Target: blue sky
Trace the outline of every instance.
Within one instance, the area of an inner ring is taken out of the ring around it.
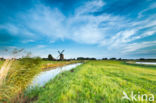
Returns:
[[[81,56],[88,57],[94,57],[98,58],[109,57],[107,58],[113,57],[120,58],[118,57],[127,58],[156,58],[156,4],[155,0],[1,0],[0,3],[0,57],[9,57],[10,54],[5,53],[6,48],[9,50],[16,48],[19,49],[24,48],[25,51],[33,52],[32,53],[33,56],[37,56],[46,57],[50,53],[55,57],[57,57],[57,50],[61,50],[65,49],[64,53],[66,58],[72,58]]]

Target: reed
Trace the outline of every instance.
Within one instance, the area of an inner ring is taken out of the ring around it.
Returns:
[[[9,59],[5,60],[5,61],[0,70],[0,87],[2,85],[5,80],[6,77],[11,66],[14,60],[10,60]]]
[[[24,59],[13,61],[15,62],[11,61],[8,61],[4,62],[3,68],[1,69],[2,71],[2,75],[1,75],[3,82],[3,83],[0,88],[0,101],[5,102],[9,102],[11,101],[16,97],[26,88],[29,83],[31,83],[32,78],[38,73],[41,71],[40,66],[41,59],[37,58],[22,58]],[[4,79],[5,77],[5,81]]]
[[[59,67],[70,64],[77,63],[80,61],[52,61],[54,62],[48,61],[43,61],[41,67],[42,70],[45,70],[51,68],[51,69],[54,68]]]
[[[0,102],[18,102],[20,103],[25,101],[26,100],[27,100],[25,96],[24,98],[23,92],[27,87],[30,83],[31,85],[32,80],[34,77],[36,75],[42,71],[43,71],[49,68],[53,68],[53,69],[59,66],[61,66],[77,62],[78,61],[46,61],[42,60],[39,58],[23,58],[19,60],[6,60],[2,66],[1,65],[2,69],[0,69],[0,84],[1,82],[0,91]]]
[[[0,70],[2,65],[3,65],[4,61],[5,60],[0,60]]]

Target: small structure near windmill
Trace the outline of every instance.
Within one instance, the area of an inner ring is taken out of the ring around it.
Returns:
[[[60,51],[62,52],[58,51],[59,55],[59,60],[64,60],[64,53],[63,55],[64,50]]]
[[[50,54],[49,54],[47,59],[50,60],[55,60],[55,58]]]
[[[0,57],[0,61],[6,60],[5,59]]]

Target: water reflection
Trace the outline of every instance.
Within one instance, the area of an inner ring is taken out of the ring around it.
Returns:
[[[73,68],[74,68],[80,65],[82,63],[75,63],[77,64],[72,64],[61,67],[58,67],[58,68],[47,71],[42,72],[33,79],[35,80],[33,80],[31,85],[29,86],[31,87],[38,86],[42,86],[57,75],[58,74],[65,71],[70,70]]]
[[[147,64],[152,65],[156,65],[156,62],[136,62],[136,64]]]

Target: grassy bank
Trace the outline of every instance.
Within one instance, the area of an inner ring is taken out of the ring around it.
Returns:
[[[46,70],[46,68],[54,68],[58,66],[61,66],[66,65],[72,63],[74,63],[74,61],[44,61],[39,58],[24,58],[20,60],[14,60],[8,72],[4,82],[2,86],[0,88],[0,103],[3,102],[23,102],[26,100],[23,100],[23,96],[22,94],[25,89],[31,82],[35,75],[36,75],[42,71]]]
[[[20,98],[18,97],[31,81],[34,76],[41,71],[40,67],[41,59],[37,58],[24,58],[20,60],[17,60],[13,61],[11,66],[7,74],[7,76],[4,81],[2,86],[0,88],[0,101],[3,102],[14,102],[15,98],[18,99]]]
[[[1,67],[4,61],[1,61],[0,59],[0,70],[1,68]]]
[[[124,91],[130,96],[132,91],[137,94],[140,93],[140,95],[143,94],[152,94],[156,96],[156,67],[138,66],[128,64],[128,65],[121,61],[90,61],[78,67],[72,71],[68,71],[63,73],[59,75],[48,83],[46,84],[44,88],[36,88],[32,91],[27,91],[26,94],[28,97],[30,101],[38,103],[91,103],[128,103],[131,101],[127,100],[122,100],[123,92]]]
[[[42,61],[41,64],[41,69],[44,70],[51,68],[49,69],[54,68],[66,65],[76,63],[80,61]]]

